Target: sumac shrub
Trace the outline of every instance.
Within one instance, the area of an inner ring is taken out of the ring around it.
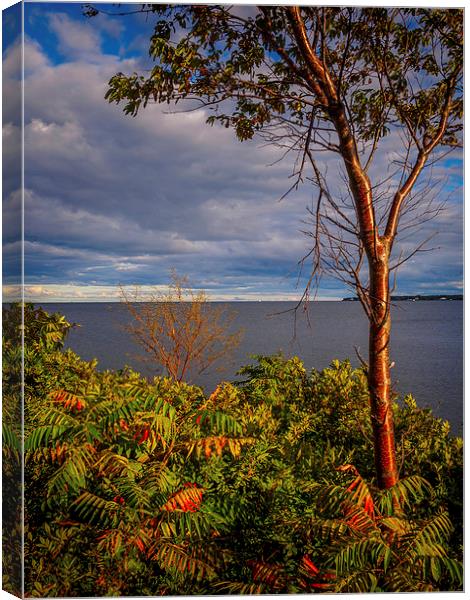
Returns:
[[[298,358],[256,357],[255,364],[242,368],[242,383],[221,383],[209,396],[199,388],[163,378],[147,381],[128,368],[115,372],[97,370],[96,361],[84,362],[70,350],[63,351],[63,339],[71,326],[61,317],[27,306],[31,339],[26,341],[25,540],[26,591],[29,596],[157,595],[161,594],[355,592],[461,589],[462,442],[451,436],[448,425],[417,406],[411,397],[394,406],[401,474],[399,485],[384,493],[375,488],[365,374],[348,363],[334,361],[327,370],[307,372]]]

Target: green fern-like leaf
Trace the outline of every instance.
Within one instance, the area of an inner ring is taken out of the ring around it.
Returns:
[[[415,505],[432,494],[432,489],[430,485],[426,480],[419,476],[411,476],[400,480],[393,486],[385,490],[381,490],[377,496],[376,503],[379,513],[385,516],[393,516],[397,510],[410,509]]]
[[[84,490],[80,495],[73,503],[72,507],[80,519],[91,524],[96,524],[104,528],[112,526],[115,524],[117,514],[121,509],[121,504],[116,500],[108,500]]]
[[[352,542],[346,545],[341,544],[341,549],[334,557],[334,562],[337,575],[341,576],[354,570],[362,570],[367,565],[373,567],[383,562],[385,557],[389,557],[390,549],[380,538],[375,540],[363,539]]]
[[[94,455],[89,446],[81,446],[68,448],[65,461],[61,465],[50,478],[48,482],[48,495],[53,495],[56,493],[62,494],[64,490],[70,493],[75,493],[86,486],[86,481],[91,465],[94,460]]]
[[[334,591],[338,593],[371,593],[375,592],[378,585],[378,580],[376,575],[369,570],[355,572],[336,581]]]
[[[67,433],[69,433],[72,429],[70,425],[46,425],[35,428],[25,441],[25,452],[34,451],[53,442],[65,438]]]
[[[218,411],[201,410],[195,415],[194,420],[196,424],[202,424],[215,434],[224,435],[240,435],[242,432],[242,428],[239,422],[231,415]]]
[[[271,590],[267,584],[259,583],[253,583],[235,582],[224,581],[214,584],[214,590],[220,593],[243,595],[254,595],[269,594]]]
[[[158,546],[155,552],[150,558],[157,561],[160,567],[164,570],[177,573],[188,577],[193,580],[199,581],[203,579],[212,580],[216,575],[216,571],[212,566],[203,561],[191,555],[180,545],[162,542]]]

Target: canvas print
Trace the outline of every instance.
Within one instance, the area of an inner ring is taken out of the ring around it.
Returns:
[[[463,3],[447,8],[367,6],[178,4],[23,2],[3,10],[3,589],[19,597],[64,597],[287,594],[463,591]]]

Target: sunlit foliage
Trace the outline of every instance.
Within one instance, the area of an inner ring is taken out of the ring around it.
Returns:
[[[211,304],[205,291],[191,288],[187,278],[179,275],[173,270],[170,284],[165,292],[154,289],[144,291],[138,287],[132,292],[122,288],[121,298],[132,318],[127,329],[141,347],[145,350],[147,359],[158,373],[162,368],[164,373],[176,381],[188,381],[192,375],[202,373],[222,359],[226,359],[233,349],[239,345],[243,334],[242,330],[233,331],[231,327],[236,315],[224,306]]]
[[[26,389],[27,416],[26,427],[26,592],[31,596],[158,595],[164,594],[405,591],[461,589],[461,494],[455,479],[461,478],[461,440],[450,437],[448,425],[417,408],[409,398],[404,408],[395,407],[399,445],[403,451],[402,480],[390,490],[378,490],[374,476],[365,374],[348,363],[333,362],[325,371],[308,373],[297,358],[256,357],[256,363],[241,370],[244,380],[236,386],[222,382],[210,396],[196,387],[162,378],[147,381],[131,370],[98,372],[95,362],[85,362],[61,345],[70,325],[58,316],[47,316],[28,305],[28,318],[49,321],[49,326],[33,328],[35,352],[26,353],[26,371],[34,375]],[[50,346],[51,332],[61,332]]]

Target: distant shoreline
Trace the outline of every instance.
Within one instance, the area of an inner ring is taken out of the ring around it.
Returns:
[[[418,295],[396,296],[391,296],[391,302],[400,301],[448,301],[463,300],[463,294],[456,294],[452,295],[446,294],[441,295]],[[358,301],[358,297],[347,297],[342,299],[343,302],[348,301]]]

